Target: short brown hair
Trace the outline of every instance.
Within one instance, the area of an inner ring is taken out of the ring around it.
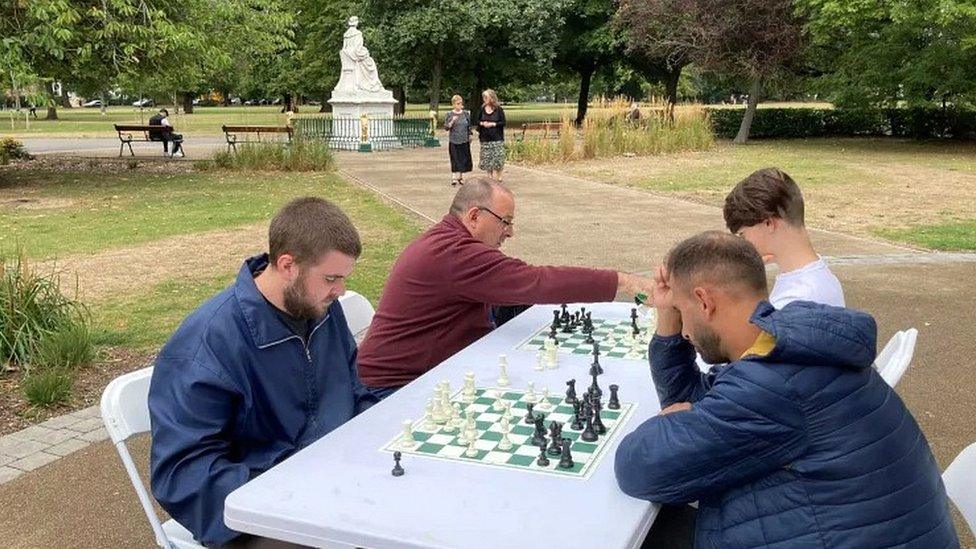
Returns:
[[[734,285],[744,287],[756,295],[767,296],[768,292],[765,267],[761,257],[754,246],[744,239],[718,231],[707,231],[687,239],[678,244],[669,252],[666,262],[666,268],[672,280],[685,286],[691,286],[706,283],[722,286]]]
[[[804,226],[804,202],[799,188],[789,175],[776,168],[764,168],[753,173],[738,183],[726,197],[723,212],[726,225],[733,234],[737,233],[744,227],[750,227],[771,218],[779,218],[798,228]]]
[[[314,263],[329,251],[337,251],[355,258],[359,257],[362,250],[359,235],[351,221],[339,207],[329,201],[316,197],[303,197],[294,200],[282,207],[271,221],[269,229],[269,249],[270,261],[272,265],[284,254],[290,254],[298,265],[306,265]]]

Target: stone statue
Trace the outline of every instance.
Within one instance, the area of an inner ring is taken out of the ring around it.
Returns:
[[[341,75],[335,90],[349,93],[366,92],[370,93],[383,92],[384,90],[379,78],[376,65],[364,43],[362,32],[358,28],[359,20],[357,16],[349,17],[347,30],[343,36],[343,46],[340,52],[341,66]]]

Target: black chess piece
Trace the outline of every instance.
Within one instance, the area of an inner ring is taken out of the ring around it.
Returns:
[[[537,414],[535,421],[535,430],[531,442],[535,446],[547,444],[546,431],[544,423],[545,417],[541,414]]]
[[[538,458],[536,464],[543,467],[546,467],[550,465],[550,461],[547,456],[547,444],[544,439],[543,442],[538,445],[540,449],[540,453]]]
[[[567,469],[573,468],[575,464],[572,458],[571,451],[571,440],[568,438],[561,438],[561,457],[557,467]]]
[[[560,317],[559,310],[554,310],[553,312],[554,316],[553,321],[550,327],[554,330],[559,328],[560,324]]]
[[[586,316],[586,308],[584,307],[580,307],[580,311],[579,309],[581,320],[584,320]]]
[[[574,414],[573,419],[570,425],[572,429],[577,430],[582,430],[583,426],[582,417],[582,403],[577,400],[573,402]]]
[[[558,345],[557,331],[557,327],[553,325],[550,329],[549,336],[550,339],[555,340]]]
[[[609,387],[610,391],[610,396],[608,404],[608,409],[615,410],[620,409],[620,404],[618,396],[618,392],[619,386],[615,384],[611,384]]]
[[[561,424],[554,421],[550,423],[550,445],[548,451],[549,455],[556,456],[560,455],[561,451],[560,443],[561,437],[562,424]]]
[[[603,424],[601,415],[600,413],[602,409],[602,403],[598,399],[594,402],[593,413],[594,417],[593,424],[593,429],[598,435],[602,435],[606,434],[607,430],[605,425]]]
[[[395,461],[395,465],[392,470],[391,474],[396,477],[402,476],[406,473],[404,469],[400,463],[401,457],[402,455],[400,451],[394,451],[393,456]]]
[[[636,323],[636,321],[638,317],[637,309],[635,308],[631,308],[631,312],[630,317],[631,318],[633,323]]]
[[[535,422],[536,418],[535,414],[533,413],[534,403],[526,403],[527,413],[523,422],[527,424],[531,424]]]
[[[566,403],[571,405],[577,402],[577,394],[575,388],[575,378],[570,380],[565,383],[568,387],[566,393]]]
[[[597,377],[598,379],[598,374],[594,372],[590,375],[592,375],[592,383],[588,389],[588,392],[596,398],[602,397],[602,391],[598,384]]]
[[[589,414],[586,414],[585,423],[585,427],[581,434],[580,438],[587,442],[593,442],[598,440],[598,436],[596,432],[593,427],[592,411],[591,409]]]

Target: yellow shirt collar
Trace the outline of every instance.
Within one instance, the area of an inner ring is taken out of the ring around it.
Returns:
[[[748,356],[757,356],[762,357],[768,355],[773,349],[775,347],[776,341],[775,337],[764,331],[760,331],[760,332],[753,344],[740,356],[740,360]]]

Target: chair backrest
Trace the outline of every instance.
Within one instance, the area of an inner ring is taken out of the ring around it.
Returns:
[[[960,511],[972,532],[976,535],[976,442],[965,448],[946,469],[942,476],[948,496]]]
[[[339,300],[348,323],[351,332],[355,336],[366,330],[369,326],[372,320],[375,311],[372,305],[365,297],[358,293],[353,291],[347,291]]]
[[[157,545],[164,548],[173,547],[165,533],[152,505],[148,492],[128,451],[125,442],[130,436],[148,431],[150,427],[148,404],[148,394],[153,368],[149,367],[119,377],[110,382],[103,393],[100,406],[103,422],[118,452],[140,502],[153,530]]]
[[[889,344],[896,343],[895,348],[886,362],[882,364],[878,362],[880,375],[891,387],[895,387],[910,365],[914,355],[914,351],[917,340],[918,331],[914,327],[898,333]],[[881,352],[883,353],[888,350],[888,346]]]

